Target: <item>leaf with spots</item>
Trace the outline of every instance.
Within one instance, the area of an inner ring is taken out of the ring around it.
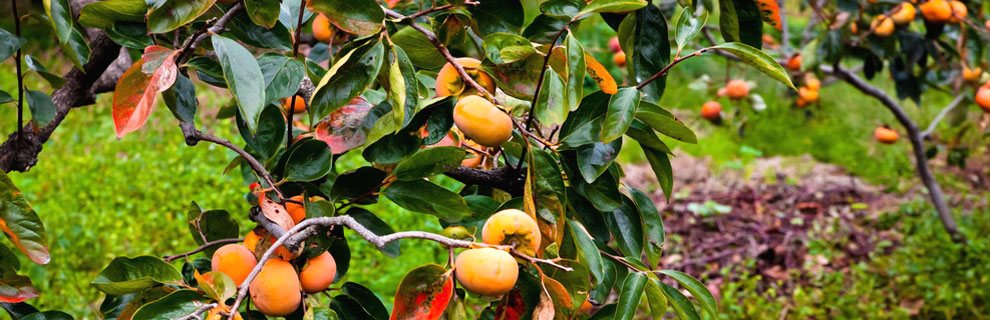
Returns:
[[[281,227],[284,230],[290,230],[295,224],[285,207],[268,198],[265,194],[263,194],[259,199],[259,206],[264,216]]]
[[[33,261],[40,264],[47,264],[50,259],[49,250],[47,246],[48,240],[44,225],[37,214],[21,192],[7,175],[0,170],[0,229],[6,234],[8,238],[16,247]]]
[[[780,19],[780,9],[777,0],[754,0],[755,4],[756,3],[764,22],[777,29],[782,31],[782,27]]]
[[[615,79],[609,74],[607,69],[591,55],[585,53],[584,58],[585,56],[586,69],[587,73],[598,85],[601,89],[602,92],[609,94],[616,94],[618,89]]]
[[[113,96],[112,111],[117,137],[120,138],[130,132],[137,130],[145,124],[157,99],[159,93],[169,89],[176,79],[178,72],[174,59],[179,51],[160,46],[149,46],[145,51],[141,58],[125,71],[118,81]]]
[[[414,269],[405,275],[396,292],[391,320],[406,319],[437,319],[441,317],[451,299],[453,292],[453,283],[452,274],[439,265],[433,264],[427,264]]]
[[[371,126],[364,124],[365,119],[372,107],[363,97],[357,97],[351,100],[350,104],[333,111],[327,118],[317,124],[314,135],[315,139],[326,142],[333,154],[340,154],[358,147],[364,144]]]

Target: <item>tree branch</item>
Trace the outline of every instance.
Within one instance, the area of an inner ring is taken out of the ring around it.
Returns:
[[[942,191],[936,181],[928,164],[925,148],[922,135],[917,124],[911,120],[896,101],[880,89],[871,85],[850,71],[837,65],[832,67],[820,66],[823,71],[828,72],[845,81],[862,92],[877,99],[894,114],[895,118],[906,128],[916,162],[917,172],[923,183],[929,191],[929,195],[944,227],[954,242],[961,243],[967,243],[965,236],[959,232],[958,227],[945,199]]]
[[[527,125],[523,131],[528,131],[532,125],[532,123],[534,116],[534,109],[538,102],[539,97],[547,68],[549,67],[549,61],[551,57],[552,51],[556,43],[564,33],[568,31],[570,25],[575,21],[574,17],[565,24],[565,25],[556,35],[549,45],[549,47],[545,55],[543,63],[539,74],[529,112],[525,124]]]
[[[261,163],[254,157],[243,149],[234,144],[228,140],[211,135],[198,130],[193,122],[180,122],[180,127],[185,139],[186,144],[190,146],[195,146],[200,141],[208,141],[222,146],[234,151],[248,162],[251,167],[276,193],[281,200],[285,198],[281,192],[277,187],[274,181],[269,173]]]
[[[168,256],[164,256],[163,259],[166,262],[171,262],[177,259],[187,257],[194,254],[205,250],[210,247],[222,244],[235,243],[243,241],[243,238],[232,238],[230,239],[223,239],[207,242],[195,249],[188,252],[183,253],[175,255]]]
[[[244,8],[244,7],[242,2],[238,1],[238,3],[232,7],[222,16],[214,21],[216,22],[211,27],[209,22],[213,22],[213,20],[207,22],[206,26],[210,26],[209,28],[197,30],[193,35],[184,42],[179,57],[175,60],[177,65],[181,64],[190,52],[194,51],[200,42],[212,34],[218,34],[223,33],[226,29],[226,24],[230,22],[237,13]]]
[[[642,88],[646,85],[660,77],[666,75],[669,70],[674,66],[679,63],[692,57],[699,56],[712,49],[711,47],[703,48],[693,53],[676,59],[663,68],[658,72],[635,87],[638,90]]]
[[[208,303],[210,304],[205,304],[201,306],[195,310],[191,313],[187,315],[177,319],[177,320],[181,320],[202,319],[199,315],[204,313],[211,309],[217,307],[217,303]],[[232,314],[236,314],[233,311]]]
[[[960,94],[945,107],[941,111],[932,121],[927,128],[927,129],[921,132],[921,138],[928,138],[936,128],[939,122],[952,110],[962,102],[965,98],[965,96]]]
[[[488,170],[479,169],[464,167],[458,167],[443,174],[465,184],[496,188],[500,189],[507,192],[513,196],[522,196],[524,192],[525,180],[525,175],[510,166],[503,166]]]

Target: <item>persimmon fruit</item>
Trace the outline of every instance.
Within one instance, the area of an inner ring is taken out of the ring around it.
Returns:
[[[453,117],[457,128],[469,138],[480,145],[490,147],[496,147],[509,140],[512,132],[512,121],[510,116],[501,111],[493,104],[489,101],[479,96],[472,95],[461,98],[455,106]]]
[[[732,80],[727,83],[725,88],[726,90],[726,94],[730,99],[734,99],[736,100],[744,98],[749,94],[750,89],[748,84],[743,80],[735,79],[737,80]]]
[[[871,23],[871,28],[874,34],[880,37],[887,37],[893,34],[895,27],[894,21],[890,18],[885,16],[877,16]]]
[[[718,120],[721,116],[721,105],[716,101],[709,101],[704,103],[701,109],[701,113],[702,117],[708,120],[713,121]]]
[[[312,26],[312,31],[315,39],[320,42],[327,43],[331,43],[334,37],[335,33],[335,27],[331,24],[329,20],[325,15],[321,13],[316,16],[313,21]]]
[[[899,135],[896,131],[886,127],[876,127],[874,134],[877,141],[886,144],[891,144],[897,141]]]
[[[507,209],[498,212],[489,217],[482,228],[482,239],[484,243],[500,245],[516,245],[515,249],[520,253],[530,256],[534,256],[540,246],[541,238],[538,225],[534,218],[524,212],[517,209]]]
[[[786,67],[791,70],[794,71],[799,71],[801,67],[802,59],[802,58],[800,54],[796,54],[789,58],[786,62]]]
[[[299,278],[293,266],[288,262],[276,259],[269,259],[249,286],[251,300],[257,309],[266,315],[279,317],[288,315],[297,309],[301,301],[301,287]]]
[[[929,0],[919,6],[922,13],[926,20],[933,23],[944,23],[949,21],[953,14],[953,9],[951,4],[945,0]]]
[[[294,104],[293,101],[293,97],[283,98],[282,101],[282,105],[283,109],[293,113],[293,114],[297,114],[302,113],[306,111],[306,103],[303,97],[299,96],[300,95],[295,95]]]
[[[903,25],[907,24],[911,22],[915,19],[916,15],[916,9],[911,3],[907,2],[902,2],[899,7],[891,16],[891,18],[896,25]]]
[[[329,287],[335,279],[337,268],[335,260],[329,252],[325,252],[318,256],[309,259],[299,274],[299,280],[304,291],[311,294],[323,291]]]
[[[626,56],[624,52],[621,51],[617,52],[613,55],[613,62],[619,67],[625,67],[626,63]]]
[[[975,96],[975,101],[985,112],[990,112],[990,81],[988,83],[979,88]]]
[[[979,80],[982,75],[982,68],[976,67],[971,69],[965,66],[962,69],[962,76],[965,81],[970,82],[975,82]]]
[[[232,243],[223,246],[216,250],[213,255],[211,261],[212,270],[223,273],[230,277],[238,287],[245,280],[257,263],[254,255],[248,248],[241,244]]]
[[[441,97],[453,95],[458,96],[474,89],[468,90],[470,86],[462,79],[453,65],[448,62],[441,69],[438,73],[436,80],[436,93],[438,97]],[[455,59],[464,68],[465,72],[490,93],[494,94],[495,88],[494,80],[486,73],[480,71],[481,61],[468,57]]]
[[[517,281],[519,269],[516,261],[508,252],[492,248],[467,249],[458,255],[454,263],[456,279],[466,290],[479,295],[493,297],[500,296],[511,291]]]

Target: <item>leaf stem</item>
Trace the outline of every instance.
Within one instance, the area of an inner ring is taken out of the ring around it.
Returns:
[[[207,242],[195,249],[188,252],[183,253],[175,255],[168,256],[164,256],[163,259],[166,262],[171,262],[177,259],[189,256],[202,251],[212,246],[222,244],[235,243],[243,241],[243,238],[231,238],[227,239],[223,239]]]
[[[712,49],[712,47],[707,47],[699,50],[689,55],[683,56],[676,59],[648,79],[636,86],[637,90],[641,89],[653,81],[662,76],[665,76],[670,69],[677,64],[692,57],[699,56],[703,54]]]
[[[551,57],[552,51],[555,45],[562,35],[569,30],[569,26],[576,20],[571,18],[565,25],[556,35],[550,44],[545,56],[538,78],[537,82],[526,123],[525,130],[528,131],[532,125],[534,110],[539,98],[543,83],[546,71],[549,66],[549,61]]]
[[[286,140],[286,149],[290,148],[293,140],[292,133],[292,117],[295,111],[295,104],[298,97],[296,93],[290,99],[289,108],[285,108],[286,116],[286,131],[287,135]],[[293,44],[293,58],[298,60],[298,55],[300,31],[302,27],[304,12],[306,5],[306,0],[300,0],[299,12],[298,17],[297,24],[294,31]]]
[[[15,51],[15,58],[17,78],[17,91],[18,95],[17,114],[17,128],[18,140],[23,139],[23,87],[22,60],[22,51],[20,47]],[[20,21],[17,6],[17,0],[11,2],[12,4],[12,12],[15,25],[15,37],[16,35],[19,39],[21,35]]]

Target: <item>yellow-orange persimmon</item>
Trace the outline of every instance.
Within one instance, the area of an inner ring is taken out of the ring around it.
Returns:
[[[819,80],[813,76],[808,76],[805,81],[805,86],[812,90],[818,91],[820,88],[821,84]]]
[[[455,261],[455,272],[457,281],[467,290],[476,294],[493,297],[502,295],[510,291],[514,286],[518,277],[518,267],[515,259],[508,252],[492,248],[467,249],[458,255]]]
[[[268,316],[285,316],[290,314],[299,307],[301,300],[301,287],[298,276],[292,265],[288,262],[276,259],[267,261],[249,287],[251,299],[257,309]]]
[[[970,82],[975,82],[979,80],[982,75],[982,70],[980,67],[970,68],[963,66],[962,71],[962,76],[965,81]]]
[[[929,0],[919,6],[924,17],[927,21],[935,23],[944,23],[949,21],[953,14],[952,4],[945,0]]]
[[[226,274],[239,286],[250,273],[257,263],[253,253],[248,248],[243,245],[234,243],[225,245],[216,250],[213,255],[211,260],[212,270]]]
[[[798,93],[801,99],[806,101],[807,102],[813,102],[818,100],[819,98],[819,92],[816,90],[811,89],[807,87],[800,87]]]
[[[306,103],[303,97],[296,95],[295,94],[295,98],[293,102],[293,97],[284,98],[281,100],[283,109],[291,112],[295,114],[302,113],[306,111]]]
[[[221,305],[213,308],[209,310],[205,319],[208,320],[223,320],[228,318],[224,315],[224,313],[230,313],[230,308],[226,306]],[[235,312],[234,316],[234,320],[243,320],[243,319],[239,312]]]
[[[291,201],[285,201],[285,207],[287,212],[290,216],[294,223],[298,224],[307,216],[305,208],[303,202],[303,195],[298,195],[290,198]],[[315,202],[324,198],[317,196],[313,196],[308,200],[311,202]]]
[[[336,28],[331,24],[329,20],[323,13],[317,15],[312,24],[312,30],[315,40],[325,43],[330,43],[334,36]]]
[[[473,95],[460,98],[454,109],[453,116],[456,127],[469,138],[478,144],[489,147],[496,147],[507,141],[511,137],[512,129],[512,121],[509,115],[505,114],[489,101],[478,96]]]
[[[951,16],[948,21],[951,23],[958,23],[967,17],[968,11],[967,7],[963,2],[959,1],[950,1],[951,11]]]
[[[988,83],[979,88],[975,96],[975,101],[985,112],[990,112],[990,81]]]
[[[328,288],[334,281],[337,269],[336,263],[330,252],[325,252],[318,256],[310,258],[299,274],[301,285],[304,291],[310,294],[319,292]]]
[[[871,23],[871,28],[873,31],[873,33],[880,37],[887,37],[894,33],[895,25],[892,19],[886,16],[881,16],[874,17],[874,19]]]
[[[786,65],[787,68],[793,71],[799,71],[801,67],[802,62],[802,58],[800,54],[796,54],[787,60]]]
[[[898,25],[903,25],[907,24],[911,22],[915,19],[916,13],[916,9],[911,3],[907,2],[902,2],[891,16],[894,23]]]
[[[621,51],[617,52],[613,55],[613,62],[619,67],[625,67],[626,63],[626,56],[624,52]]]
[[[713,101],[709,101],[704,103],[701,109],[701,116],[708,120],[714,121],[720,118],[721,114],[721,106],[719,102]]]
[[[453,65],[448,62],[441,69],[438,73],[436,80],[436,92],[438,97],[457,95],[467,92],[470,86],[462,79]],[[481,61],[473,58],[458,58],[456,60],[473,79],[490,93],[494,94],[495,88],[494,80],[486,73],[480,71]]]
[[[258,231],[252,230],[245,237],[243,243],[246,248],[253,253],[261,254],[274,243],[276,239],[270,236],[266,246],[259,246],[259,244],[263,238],[267,235],[267,232],[262,229],[258,229]],[[284,260],[292,260],[295,256],[286,247],[280,246],[274,253],[277,258]],[[261,253],[256,252],[259,248],[263,249]]]
[[[484,243],[503,245],[516,245],[515,249],[521,253],[530,256],[534,256],[540,245],[541,237],[538,224],[531,216],[524,212],[517,209],[507,209],[498,212],[489,217],[482,229],[482,239]]]
[[[749,94],[750,89],[748,84],[743,80],[736,79],[728,82],[725,87],[726,91],[726,95],[731,99],[736,99],[736,100],[744,98]]]
[[[886,127],[876,127],[874,134],[877,141],[883,143],[887,144],[891,144],[897,141],[899,135],[896,131]]]

